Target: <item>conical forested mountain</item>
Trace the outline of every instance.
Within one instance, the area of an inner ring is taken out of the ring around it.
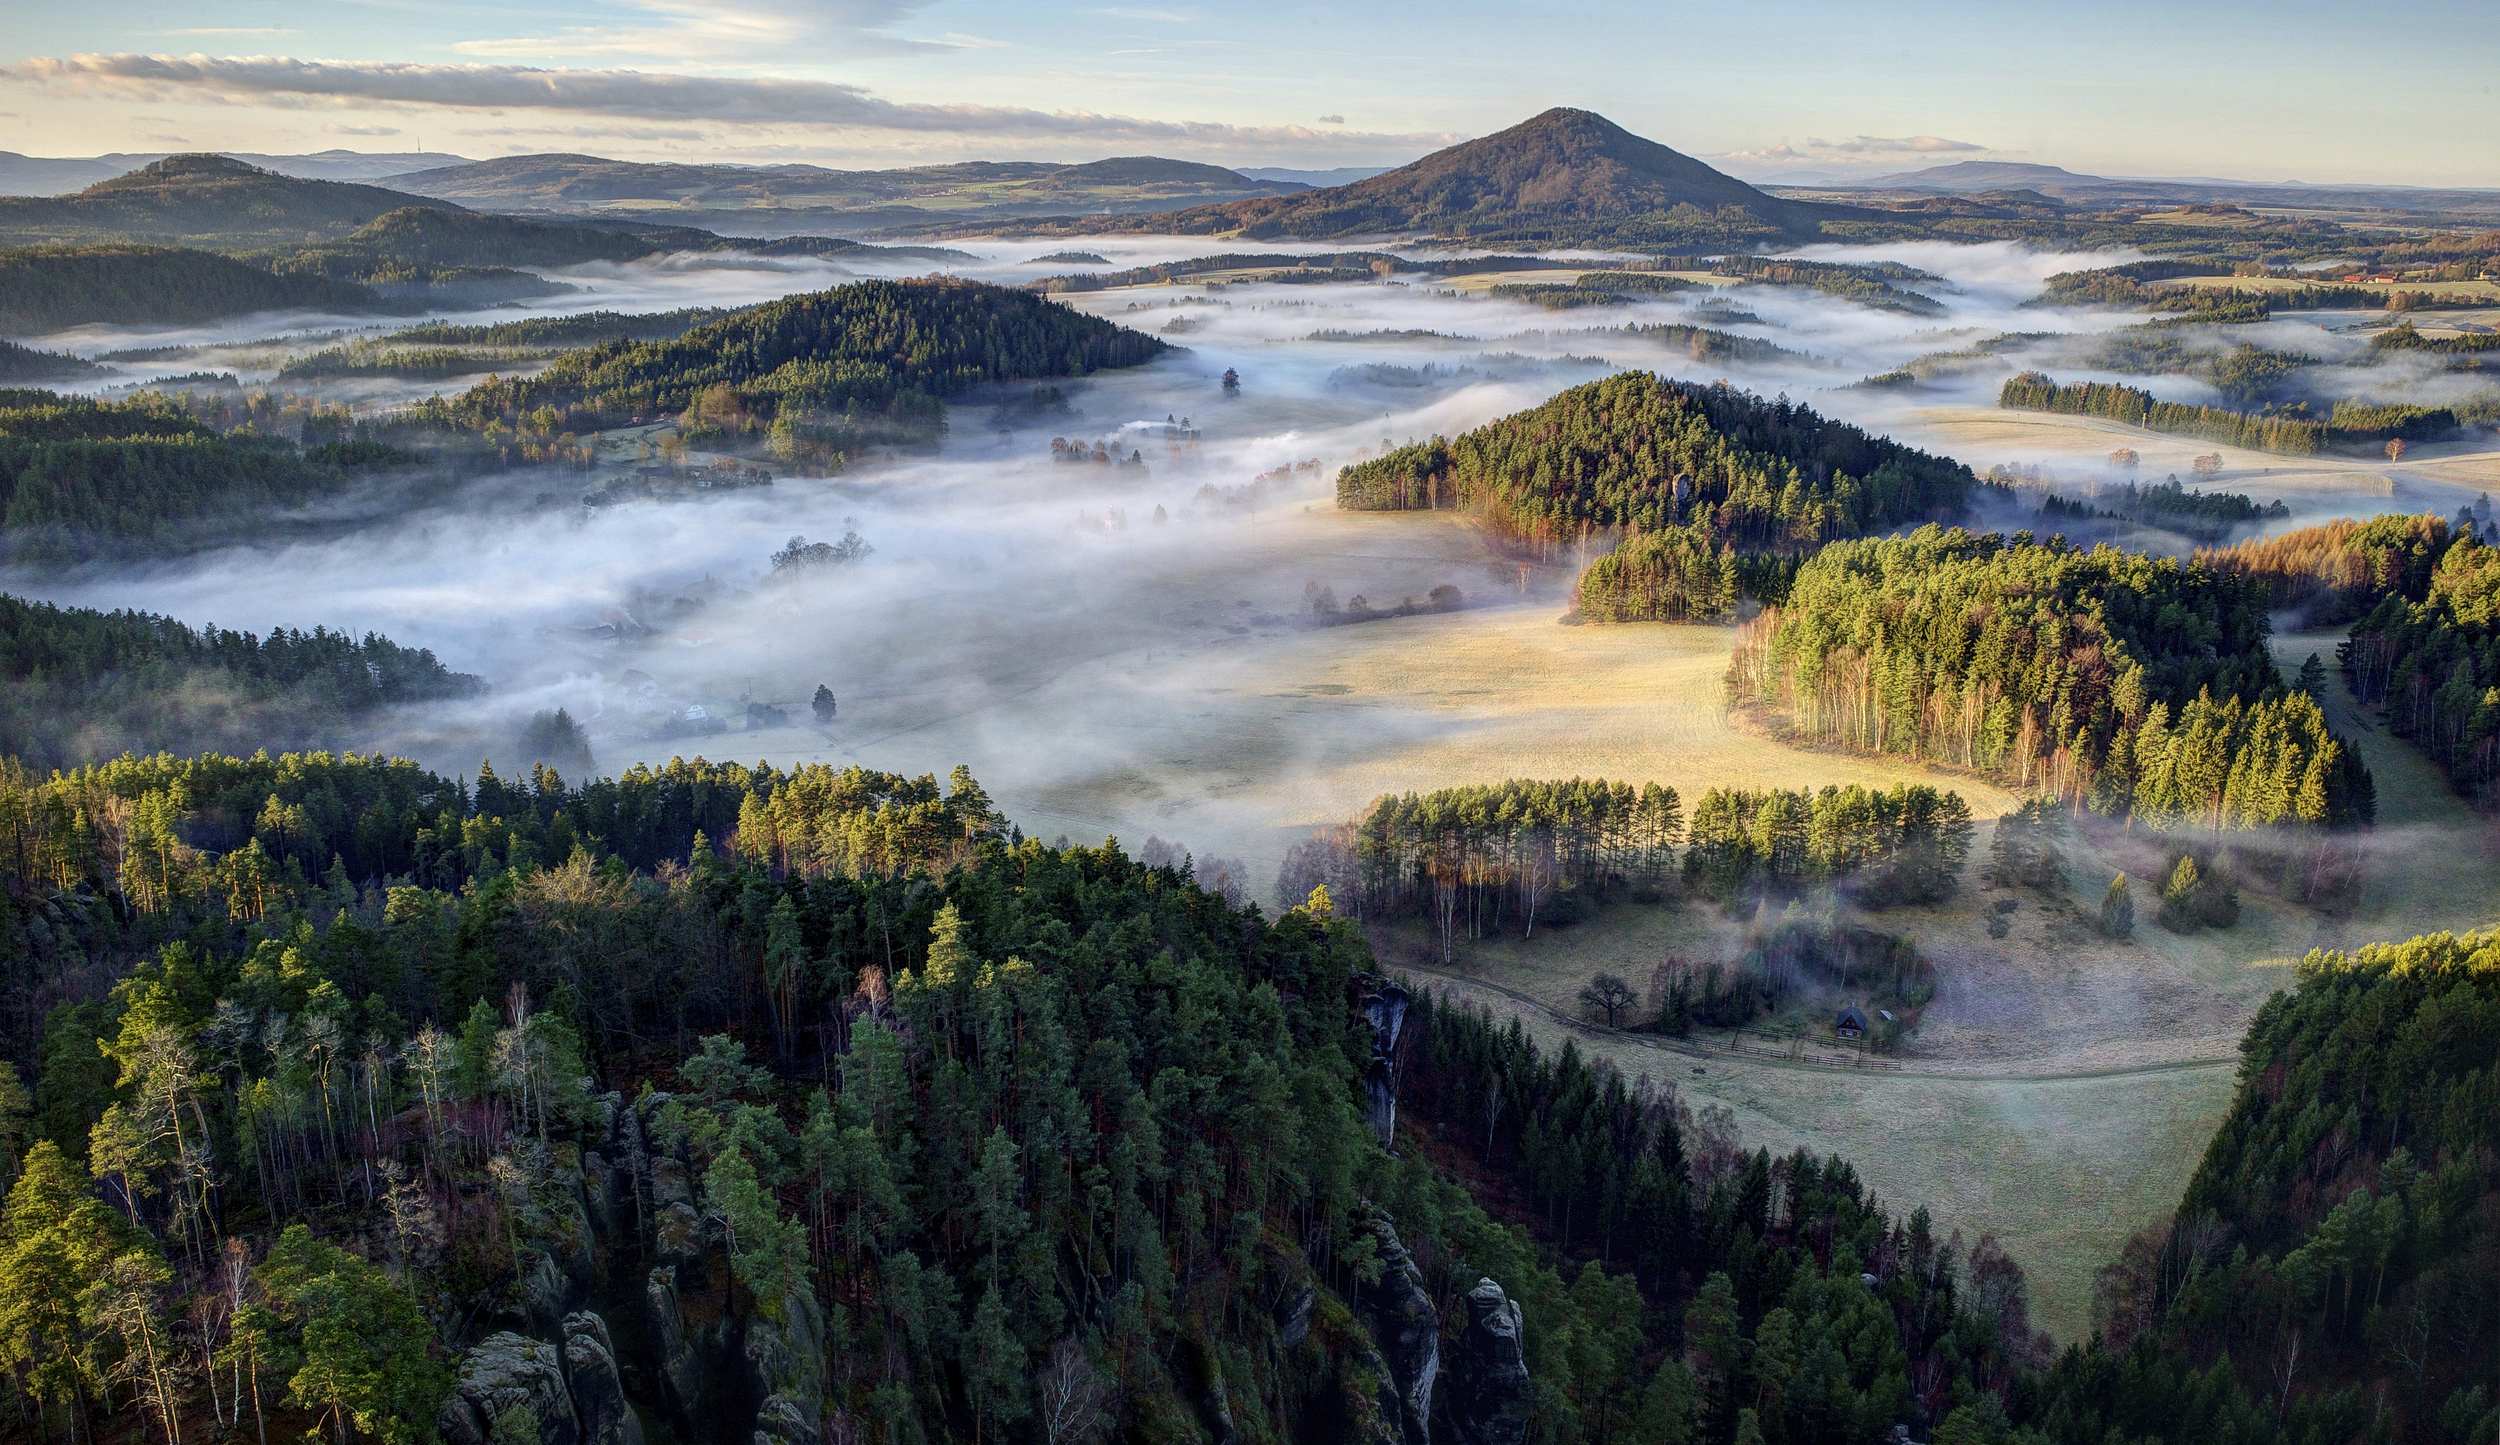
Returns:
[[[1292,196],[1249,200],[1141,220],[1136,227],[1192,233],[1240,231],[1253,236],[1330,237],[1417,230],[1482,238],[1560,239],[1596,228],[1707,244],[1714,235],[1733,241],[1779,239],[1806,222],[1800,209],[1674,150],[1631,133],[1593,112],[1558,107],[1496,134],[1444,149],[1406,166],[1347,185]]]

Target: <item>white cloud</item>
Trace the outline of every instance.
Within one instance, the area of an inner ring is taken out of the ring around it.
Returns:
[[[0,70],[0,77],[33,85],[141,98],[292,108],[444,108],[489,113],[556,111],[656,121],[707,121],[749,125],[897,133],[1253,149],[1284,145],[1413,149],[1447,144],[1459,138],[1448,134],[1390,135],[1286,126],[1252,126],[981,105],[905,103],[880,98],[860,87],[826,81],[480,63],[440,64],[122,53],[33,58]]]
[[[701,141],[707,139],[706,133],[698,129],[608,125],[570,125],[566,126],[472,128],[456,129],[453,134],[463,137],[502,139],[533,137],[573,139],[656,141]]]
[[[629,7],[651,17],[649,24],[567,27],[552,36],[520,36],[459,42],[450,48],[463,54],[528,59],[553,55],[752,61],[755,56],[823,52],[842,59],[954,49],[949,42],[908,39],[889,34],[886,29],[934,0],[627,0]]]
[[[402,133],[397,127],[366,125],[345,125],[334,123],[325,123],[321,129],[326,133],[335,135],[376,137],[397,135]]]
[[[1860,135],[1844,141],[1832,142],[1809,138],[1808,145],[1829,154],[1844,155],[1917,154],[1984,152],[1991,148],[1979,144],[1926,135],[1897,138],[1876,137]]]

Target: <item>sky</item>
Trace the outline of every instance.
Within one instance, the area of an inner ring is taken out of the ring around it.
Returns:
[[[2300,0],[2111,1],[2085,10],[1953,0],[1887,5],[1811,0],[1776,8],[1678,0],[1443,1],[1273,0],[1254,6],[1167,0],[1101,5],[1013,0],[259,0],[250,5],[98,0],[72,7],[0,0],[0,149],[47,157],[194,149],[294,153],[331,148],[493,155],[570,150],[624,158],[888,166],[977,158],[1065,159],[1153,153],[1241,166],[1389,166],[1562,104],[1595,110],[1636,132],[1756,180],[1864,177],[1961,160],[2031,161],[2092,174],[2500,187],[2500,37],[2487,0],[2401,0],[2361,11]]]

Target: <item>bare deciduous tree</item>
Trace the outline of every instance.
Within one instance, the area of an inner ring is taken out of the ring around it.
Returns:
[[[1607,1027],[1617,1027],[1623,1015],[1637,1001],[1638,993],[1626,980],[1610,973],[1600,972],[1579,992],[1579,1001],[1585,1009],[1594,1014],[1602,1014]]]
[[[1054,1346],[1051,1359],[1038,1380],[1040,1410],[1049,1445],[1081,1445],[1101,1432],[1105,1424],[1112,1391],[1075,1337],[1065,1337]]]

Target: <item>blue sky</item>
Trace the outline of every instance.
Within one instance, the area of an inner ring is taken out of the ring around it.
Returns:
[[[1245,165],[1391,164],[1562,103],[1596,110],[1641,133],[1750,177],[1898,170],[1962,159],[2028,160],[2102,173],[2500,186],[2500,33],[2490,5],[2421,0],[2372,8],[2122,1],[2083,8],[1967,3],[1874,6],[1815,0],[1780,8],[1631,0],[1539,4],[1148,0],[1098,5],[975,0],[561,0],[492,5],[459,0],[268,0],[248,6],[113,0],[63,7],[4,0],[11,15],[0,63],[0,148],[50,156],[190,148],[270,151],[431,149],[478,156],[564,149],[627,157],[884,165],[981,157],[1070,158],[1154,152]]]

